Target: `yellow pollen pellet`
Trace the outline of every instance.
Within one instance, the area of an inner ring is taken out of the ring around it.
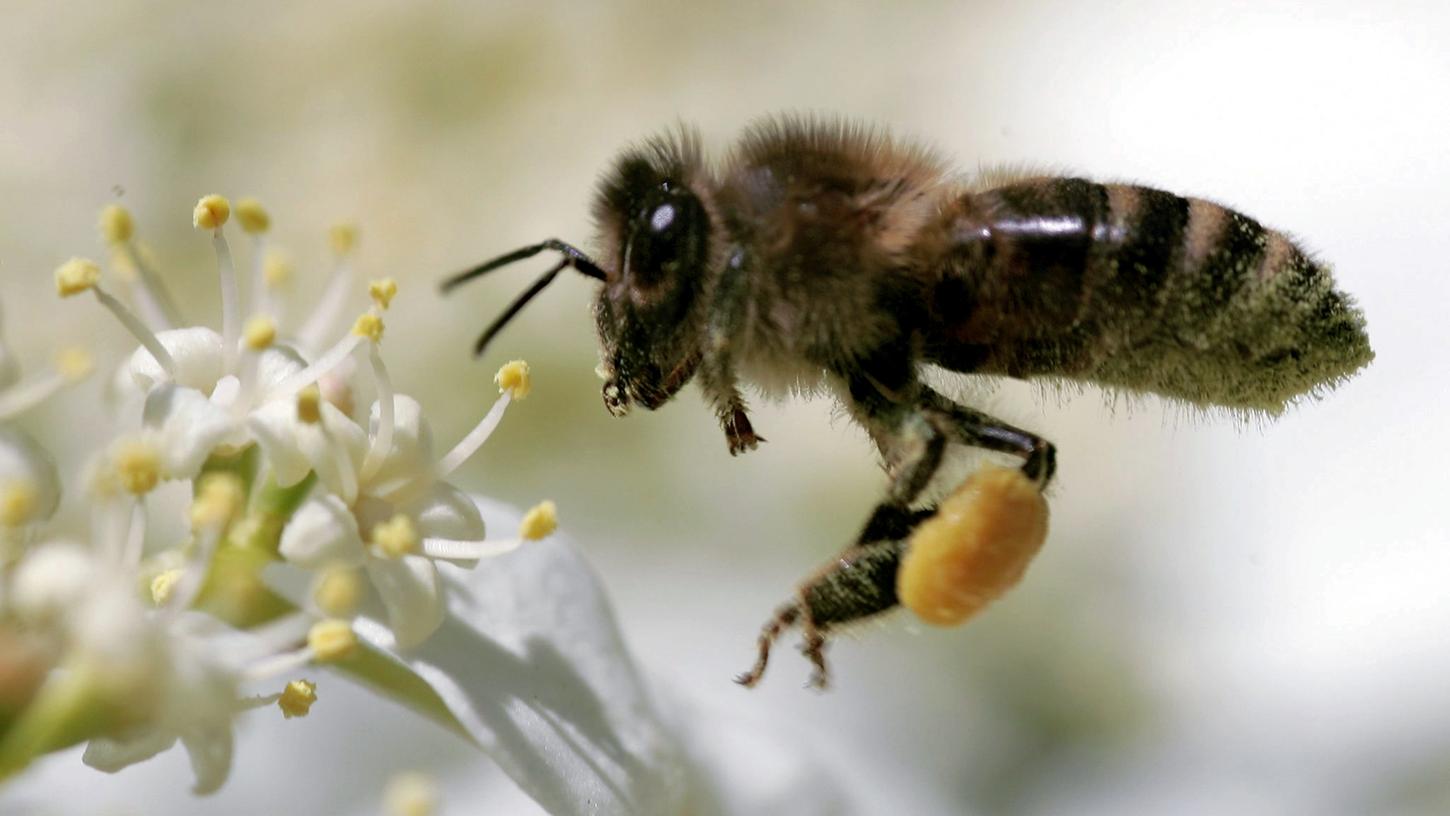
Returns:
[[[270,216],[258,200],[254,198],[241,198],[236,204],[236,214],[240,225],[244,231],[250,234],[263,234],[270,228]]]
[[[536,505],[527,512],[520,523],[519,534],[523,540],[539,540],[553,533],[557,528],[557,510],[554,502],[546,500]]]
[[[499,387],[501,392],[511,392],[512,398],[516,400],[524,399],[531,392],[531,380],[530,369],[526,361],[520,360],[515,360],[507,363],[499,369],[495,377],[495,382]]]
[[[363,587],[361,578],[356,570],[341,568],[332,568],[321,573],[313,590],[312,597],[317,606],[323,613],[332,617],[347,617],[355,612],[361,597]]]
[[[190,517],[194,528],[224,525],[231,521],[240,511],[245,501],[245,489],[240,478],[232,473],[215,472],[203,475],[198,483],[197,493],[192,505]]]
[[[396,774],[389,780],[384,793],[384,811],[387,816],[434,816],[438,809],[439,797],[436,784],[430,776],[417,771],[407,771]]]
[[[358,231],[356,225],[350,222],[342,222],[332,226],[329,231],[329,242],[332,250],[337,256],[342,257],[350,255],[356,247],[358,239]]]
[[[270,317],[263,315],[256,315],[248,320],[244,328],[243,335],[244,342],[249,349],[256,351],[261,351],[271,346],[276,338],[276,324]]]
[[[326,619],[315,624],[310,628],[307,638],[308,646],[317,661],[326,662],[341,660],[351,656],[357,648],[358,644],[357,638],[349,622],[341,619]]]
[[[398,287],[394,279],[390,278],[379,279],[369,284],[369,296],[380,309],[386,310],[389,306],[391,301],[397,292]]]
[[[317,699],[316,690],[316,684],[304,679],[299,679],[288,683],[278,699],[278,705],[286,719],[306,716]]]
[[[160,480],[161,463],[159,453],[154,446],[144,441],[136,440],[127,440],[118,444],[111,455],[116,476],[124,489],[134,495],[143,495],[154,489]]]
[[[124,207],[118,204],[109,204],[102,209],[99,218],[99,229],[104,242],[109,245],[123,244],[131,239],[134,233],[134,224],[130,212]]]
[[[359,316],[352,327],[352,334],[365,337],[375,343],[380,342],[384,329],[384,325],[380,316],[369,312]]]
[[[39,492],[35,484],[29,480],[17,479],[0,484],[0,527],[18,527],[28,523],[32,518],[39,504]]]
[[[173,592],[183,575],[183,571],[179,569],[170,569],[157,574],[150,583],[150,592],[153,603],[158,607],[166,605],[171,597]]]
[[[389,521],[374,525],[372,540],[387,558],[398,558],[417,551],[421,543],[412,519],[404,513],[395,514]]]
[[[93,359],[89,352],[84,348],[72,346],[61,349],[55,356],[55,366],[58,372],[69,382],[77,382],[87,377],[93,369],[94,363]]]
[[[267,253],[263,261],[263,278],[266,285],[271,288],[278,288],[286,284],[292,277],[294,269],[291,263],[283,253],[274,250]]]
[[[936,514],[921,522],[910,538],[897,578],[897,591],[902,603],[928,624],[943,626],[959,624],[1017,584],[1045,540],[1048,526],[1048,507],[1038,488],[1019,469],[988,465],[976,472],[939,504]]]
[[[297,392],[297,416],[299,421],[308,424],[318,424],[321,420],[321,389],[315,384],[304,387]]]
[[[212,194],[201,198],[194,209],[193,216],[193,224],[197,229],[208,230],[218,229],[224,225],[230,216],[231,209],[229,201],[221,195]]]
[[[76,257],[69,260],[55,270],[55,281],[58,294],[62,297],[69,297],[93,289],[99,281],[101,270],[96,263],[88,259]]]

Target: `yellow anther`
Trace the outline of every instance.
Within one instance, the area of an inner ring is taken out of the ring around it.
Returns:
[[[346,257],[355,250],[358,239],[358,231],[356,225],[351,222],[342,222],[332,226],[329,231],[329,240],[332,251],[339,257]]]
[[[391,278],[386,278],[373,281],[369,284],[368,292],[370,297],[379,308],[385,310],[389,307],[391,301],[397,292],[398,288],[395,280]]]
[[[536,505],[527,512],[520,523],[519,534],[523,540],[539,540],[552,534],[557,528],[557,510],[554,502],[546,500]]]
[[[266,253],[263,262],[263,278],[266,285],[271,288],[278,288],[286,284],[292,277],[294,269],[290,261],[284,253],[273,250]]]
[[[18,527],[30,522],[39,505],[39,492],[36,485],[29,479],[16,479],[0,483],[0,527]]]
[[[134,233],[134,223],[130,212],[124,207],[118,204],[111,204],[106,206],[101,210],[98,223],[100,232],[104,242],[109,245],[123,244],[130,240]]]
[[[531,390],[531,380],[530,369],[526,361],[520,360],[515,360],[507,363],[499,369],[495,377],[495,382],[499,387],[501,393],[510,392],[514,400],[521,400],[528,396]]]
[[[62,297],[69,297],[93,289],[99,281],[101,270],[96,263],[88,259],[76,257],[69,260],[55,270],[55,281],[58,294]]]
[[[270,216],[260,202],[254,198],[241,198],[236,204],[236,214],[240,225],[244,231],[250,234],[263,234],[270,228]]]
[[[920,523],[911,537],[897,577],[897,591],[902,603],[927,623],[943,626],[959,624],[1016,584],[1046,539],[1049,509],[1038,488],[1019,469],[988,465],[972,475],[938,506],[937,513]]]
[[[317,699],[316,690],[316,684],[304,679],[299,679],[288,683],[278,699],[278,705],[286,719],[306,716]]]
[[[373,530],[373,541],[387,558],[398,558],[417,551],[421,543],[412,519],[408,515],[400,513],[393,516],[389,521],[377,524]]]
[[[112,462],[116,476],[122,488],[134,495],[143,495],[154,489],[160,480],[161,470],[160,456],[155,446],[147,441],[138,439],[131,439],[118,442],[112,452]]]
[[[260,351],[269,347],[275,342],[277,331],[275,321],[265,315],[256,315],[249,319],[243,330],[243,339],[248,348],[255,351]]]
[[[89,375],[93,369],[94,363],[92,356],[85,348],[72,346],[63,348],[56,353],[54,363],[57,370],[67,381],[72,382],[80,381]]]
[[[320,388],[315,384],[304,387],[297,392],[297,416],[299,421],[306,424],[318,424],[321,420],[321,406],[322,398]]]
[[[384,811],[387,816],[434,816],[438,808],[439,797],[436,783],[431,777],[423,773],[414,771],[406,771],[395,775],[389,780],[384,793]]]
[[[183,575],[183,569],[170,569],[157,574],[150,583],[150,592],[153,603],[158,607],[166,605]]]
[[[352,327],[352,334],[365,337],[375,343],[380,341],[383,334],[384,326],[381,316],[368,312],[359,316]]]
[[[317,606],[323,613],[332,617],[348,617],[356,610],[361,597],[363,586],[361,578],[356,570],[341,568],[332,568],[321,573],[313,590],[312,597]]]
[[[354,653],[358,645],[357,638],[349,622],[341,619],[325,619],[311,626],[307,636],[308,647],[312,652],[315,660],[323,663],[345,659]]]
[[[197,229],[208,230],[218,229],[224,225],[229,218],[231,209],[229,201],[221,195],[212,194],[201,198],[194,209],[193,216],[193,224]]]
[[[196,495],[191,508],[190,519],[194,528],[224,526],[236,517],[241,510],[245,501],[245,490],[241,479],[234,474],[222,472],[207,473],[199,480]]]

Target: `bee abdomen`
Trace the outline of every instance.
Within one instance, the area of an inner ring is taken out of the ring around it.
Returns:
[[[1099,184],[1081,179],[1035,179],[965,197],[952,219],[953,244],[947,264],[962,276],[947,283],[971,290],[970,317],[953,325],[947,357],[972,363],[976,370],[1022,377],[1057,376],[1159,394],[1198,403],[1278,412],[1290,399],[1347,376],[1371,359],[1362,317],[1347,296],[1336,290],[1329,272],[1283,235],[1241,214],[1212,203],[1139,186]]]

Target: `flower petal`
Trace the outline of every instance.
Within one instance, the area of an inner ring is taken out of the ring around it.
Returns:
[[[444,617],[441,583],[436,566],[429,559],[418,556],[405,556],[397,559],[369,557],[366,562],[367,572],[387,612],[389,623],[399,649],[410,649],[427,640],[438,628]]]
[[[377,472],[370,480],[370,485],[385,486],[390,490],[409,482],[431,478],[435,462],[430,427],[423,416],[420,404],[412,397],[397,393],[394,397],[394,425],[391,446]],[[371,407],[369,423],[370,437],[376,436],[380,420],[380,406],[375,402]]]
[[[523,548],[472,573],[461,573],[444,564],[450,614],[432,637],[407,654],[400,653],[389,632],[378,623],[361,618],[355,626],[359,636],[403,662],[434,689],[469,734],[531,796],[550,813],[681,813],[687,796],[688,779],[681,750],[667,729],[619,634],[612,612],[592,571],[561,535]],[[506,529],[518,524],[519,514],[495,504],[479,504],[483,514]]]
[[[199,390],[208,395],[217,381],[226,373],[222,337],[214,330],[204,327],[188,327],[157,332],[157,339],[172,357],[176,367],[175,383]],[[171,379],[148,350],[141,346],[132,354],[129,364],[131,376],[142,390],[148,391],[160,383]]]
[[[424,538],[437,538],[461,540],[479,540],[485,538],[485,525],[477,507],[469,497],[450,483],[438,481],[433,483],[421,497],[403,506],[402,510],[414,518],[418,534]]]
[[[288,487],[300,482],[311,470],[311,463],[304,454],[297,440],[300,423],[298,419],[296,405],[279,400],[268,403],[255,411],[248,418],[248,426],[271,466],[273,479],[279,486]]]
[[[207,795],[215,792],[225,783],[230,771],[234,747],[233,732],[229,721],[224,725],[200,728],[183,732],[180,738],[187,751],[195,778],[193,792],[198,795]]]
[[[123,738],[96,738],[89,741],[82,756],[82,761],[88,766],[107,773],[115,773],[133,764],[147,760],[172,747],[177,740],[177,736],[156,728],[137,729]]]
[[[364,561],[363,544],[352,513],[339,497],[328,494],[310,498],[301,505],[282,531],[279,549],[280,554],[290,562],[309,570],[338,566],[356,567]]]
[[[191,479],[196,476],[212,451],[222,444],[239,444],[245,440],[244,428],[230,411],[214,403],[198,390],[167,382],[153,389],[147,396],[143,413],[144,425],[161,431],[167,478]]]

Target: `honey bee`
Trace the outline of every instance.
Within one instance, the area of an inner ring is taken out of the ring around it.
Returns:
[[[915,529],[938,512],[924,493],[951,442],[1019,457],[1021,474],[1040,492],[1054,476],[1056,448],[1042,437],[952,400],[923,381],[927,365],[966,375],[1072,381],[1237,411],[1277,415],[1298,397],[1320,395],[1372,360],[1362,314],[1318,262],[1286,235],[1219,204],[1136,185],[1026,174],[974,183],[964,180],[933,152],[848,121],[786,116],[753,123],[722,163],[707,162],[697,133],[684,127],[623,151],[600,182],[592,210],[598,231],[592,256],[556,238],[524,247],[449,278],[444,291],[490,271],[549,250],[563,256],[481,334],[475,354],[567,266],[601,283],[595,303],[605,407],[619,417],[636,404],[654,410],[696,378],[735,455],[765,442],[751,423],[741,385],[805,384],[829,390],[876,444],[889,484],[851,545],[799,585],[760,633],[756,665],[736,680],[749,687],[761,680],[775,638],[799,624],[817,688],[826,686],[825,646],[831,630],[890,610],[900,602],[896,579]]]

